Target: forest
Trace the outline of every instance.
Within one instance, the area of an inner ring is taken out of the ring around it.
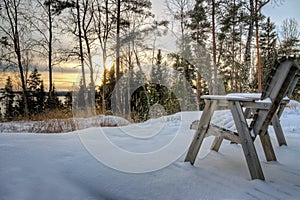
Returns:
[[[286,2],[279,0],[161,0],[162,8],[166,10],[168,16],[162,20],[153,14],[151,0],[1,0],[0,5],[0,72],[14,72],[15,76],[6,77],[0,92],[0,100],[1,106],[0,121],[25,120],[41,120],[49,118],[63,118],[92,116],[97,114],[118,115],[135,122],[141,122],[153,117],[172,114],[182,111],[201,110],[204,106],[201,96],[207,94],[223,94],[239,92],[263,92],[265,81],[274,64],[280,57],[291,56],[299,60],[300,42],[300,24],[295,18],[286,18],[280,27],[276,27],[270,18],[262,13],[262,8],[268,4],[279,6]],[[74,80],[74,84],[66,94],[63,103],[58,97],[53,74],[57,69],[63,69],[67,65],[80,70],[80,80]],[[176,47],[167,51],[157,42],[162,39],[166,40],[176,38]],[[300,88],[298,84],[292,99],[300,100]],[[48,76],[46,83],[43,79],[40,71],[45,68]]]

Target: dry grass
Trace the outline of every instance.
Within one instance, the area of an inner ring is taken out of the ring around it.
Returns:
[[[40,114],[28,117],[17,117],[8,121],[12,121],[18,125],[18,121],[21,124],[28,121],[31,125],[22,132],[43,133],[62,133],[74,131],[91,127],[112,127],[128,125],[125,121],[124,124],[115,123],[111,118],[101,117],[102,113],[98,111],[92,115],[86,110],[78,110],[75,114],[73,110],[63,109],[56,109],[52,110],[47,110]],[[107,116],[112,114],[111,111],[106,111],[105,114]],[[3,121],[1,122],[7,122],[7,120]],[[17,130],[13,132],[18,132]]]
[[[11,121],[45,121],[51,119],[64,119],[73,118],[72,113],[70,110],[64,109],[55,109],[51,110],[46,110],[43,112],[36,115],[32,115],[28,117],[20,116],[16,117]]]

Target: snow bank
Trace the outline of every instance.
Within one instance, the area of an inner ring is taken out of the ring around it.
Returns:
[[[95,117],[87,118],[83,118],[61,119],[56,119],[43,121],[33,122],[16,122],[0,123],[0,133],[19,133],[23,132],[32,133],[64,133],[73,131],[80,130],[92,127],[105,127],[124,126],[130,124],[130,122],[121,117],[100,115]]]

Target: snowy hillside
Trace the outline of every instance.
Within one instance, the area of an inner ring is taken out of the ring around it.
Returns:
[[[4,133],[0,133],[0,200],[50,200],[54,199],[59,200],[132,199],[254,199],[300,199],[300,108],[299,103],[293,101],[293,105],[285,110],[281,119],[288,146],[279,147],[272,128],[269,129],[278,162],[266,162],[264,156],[260,142],[256,139],[255,143],[267,181],[251,180],[243,155],[241,146],[223,142],[219,153],[208,150],[213,139],[212,136],[205,140],[195,165],[183,162],[186,151],[195,131],[189,130],[190,124],[202,114],[198,112],[184,112],[171,116],[151,120],[141,124],[130,124],[120,127],[96,127],[63,134]]]

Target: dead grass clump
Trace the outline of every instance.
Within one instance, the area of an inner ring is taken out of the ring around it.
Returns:
[[[32,128],[32,132],[37,133],[60,133],[69,132],[77,130],[77,124],[75,120],[71,119],[48,119],[50,120],[40,121],[34,124]]]

